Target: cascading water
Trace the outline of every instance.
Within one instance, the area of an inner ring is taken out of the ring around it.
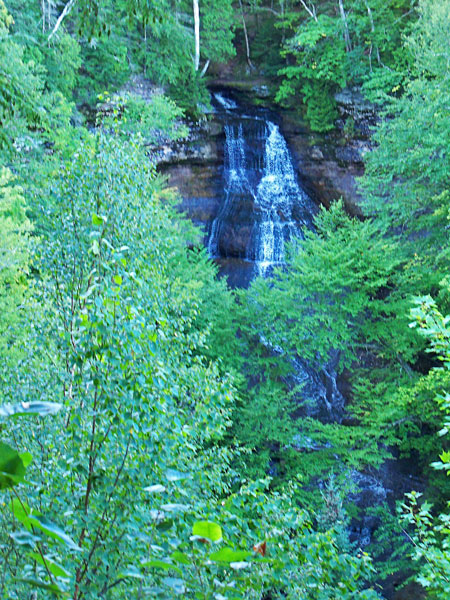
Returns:
[[[208,251],[211,256],[216,257],[220,254],[219,242],[222,226],[230,216],[232,211],[232,202],[249,187],[246,176],[245,165],[245,143],[242,124],[236,126],[225,124],[226,141],[225,146],[225,171],[227,174],[227,181],[225,189],[225,196],[217,216],[212,223],[208,244]]]
[[[209,254],[215,258],[237,258],[253,264],[252,275],[267,276],[274,267],[285,263],[285,243],[296,237],[303,237],[303,228],[312,228],[312,216],[315,211],[315,205],[298,183],[289,151],[285,140],[276,124],[258,115],[248,115],[238,109],[235,102],[216,92],[215,101],[224,113],[225,144],[224,149],[224,191],[222,204],[211,226],[208,244]]]
[[[311,212],[305,212],[305,216],[298,214],[294,219],[293,210],[296,206],[306,209],[312,208],[309,199],[297,183],[291,158],[286,143],[277,126],[268,120],[267,125],[268,134],[265,149],[265,165],[262,178],[257,188],[255,202],[261,213],[260,220],[255,223],[252,233],[252,238],[255,255],[257,272],[262,276],[266,275],[273,266],[284,264],[285,254],[285,242],[295,237],[303,237],[302,229],[311,225]]]
[[[256,276],[270,276],[274,267],[285,265],[286,242],[298,238],[303,238],[305,229],[311,229],[315,206],[298,181],[288,146],[274,119],[262,110],[251,112],[240,109],[234,100],[221,93],[215,93],[213,99],[217,113],[224,124],[225,135],[222,201],[210,229],[208,243],[209,254],[220,264],[222,273],[234,276],[233,284],[243,286]],[[293,368],[291,374],[286,376],[288,387],[295,392],[298,402],[298,417],[302,414],[325,423],[335,422],[342,423],[344,415],[344,399],[337,385],[337,373],[338,353],[332,353],[327,364],[314,364],[299,356],[287,357]],[[354,490],[349,498],[363,510],[363,517],[352,521],[351,537],[362,546],[366,545],[376,524],[372,517],[365,514],[366,507],[380,504],[386,500],[388,493],[376,476],[349,470],[348,477],[353,484]],[[293,438],[291,447],[300,452],[311,452],[319,449],[299,428],[298,435]],[[271,340],[259,335],[260,342],[273,355],[285,355],[281,341]],[[331,447],[331,442],[324,442],[325,447]],[[245,271],[246,277],[240,277]]]
[[[303,238],[305,229],[312,229],[312,217],[316,211],[315,205],[299,184],[287,144],[278,126],[262,111],[252,114],[241,110],[233,100],[217,92],[214,97],[217,112],[223,115],[225,136],[222,202],[210,230],[208,249],[211,256],[219,260],[222,267],[232,260],[240,260],[238,269],[242,271],[246,265],[250,265],[249,280],[257,275],[264,277],[270,275],[274,267],[285,265],[286,242],[296,238]],[[291,384],[302,388],[302,398],[306,404],[305,413],[325,421],[341,421],[343,413],[344,400],[337,387],[335,370],[332,363],[318,367],[309,364],[299,356],[291,359],[294,369]],[[276,354],[284,354],[283,349],[270,341],[261,338],[261,343]]]

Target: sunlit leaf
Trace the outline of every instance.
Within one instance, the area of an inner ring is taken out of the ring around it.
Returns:
[[[19,531],[17,532],[13,532],[8,535],[14,540],[14,542],[20,545],[27,546],[34,549],[36,543],[42,539],[40,536],[34,535],[28,531]]]
[[[80,551],[81,549],[63,530],[45,517],[40,515],[32,517],[33,525],[38,528],[45,533],[50,537],[58,540],[62,542],[69,548],[76,551]]]
[[[182,573],[181,569],[175,565],[158,559],[153,559],[140,564],[143,568],[153,568],[167,570],[174,570],[181,575]]]
[[[222,531],[221,527],[217,524],[212,522],[206,521],[198,521],[194,523],[192,531],[193,535],[208,539],[213,542],[221,541],[222,537]]]
[[[190,477],[190,474],[182,473],[176,470],[172,469],[167,469],[165,473],[165,475],[168,480],[168,481],[173,482],[182,480],[186,479]]]
[[[56,584],[49,584],[37,579],[29,578],[21,578],[16,580],[16,581],[28,584],[32,587],[42,589],[53,593],[58,596],[68,596],[68,593]]]
[[[149,493],[162,493],[166,491],[166,487],[160,484],[156,484],[144,488],[144,492],[145,491]]]
[[[31,552],[27,555],[34,560],[39,564],[46,566],[55,577],[70,578],[70,573],[52,559],[47,556],[42,557],[39,553],[35,552]]]
[[[240,550],[236,550],[226,547],[210,554],[209,559],[215,562],[224,562],[229,563],[242,561],[249,557],[252,553],[248,551]]]

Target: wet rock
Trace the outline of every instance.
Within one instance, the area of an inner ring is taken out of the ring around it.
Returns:
[[[363,516],[357,519],[353,519],[350,528],[350,537],[351,541],[356,541],[361,548],[366,547],[371,541],[373,532],[377,527],[380,519],[373,515],[368,514],[368,509],[378,506],[382,506],[387,500],[387,491],[379,479],[373,476],[356,471],[351,471],[350,475],[350,479],[355,489],[349,493],[347,497],[348,501],[354,503],[360,510]]]
[[[260,84],[262,85],[254,85],[251,89],[251,91],[255,96],[259,98],[266,99],[270,97],[270,91],[268,86],[264,84]]]
[[[157,147],[153,154],[155,161],[157,165],[168,164],[177,164],[188,161],[203,162],[211,162],[217,161],[219,156],[216,145],[213,141],[194,141],[194,142],[171,144],[167,144]]]
[[[315,160],[319,160],[320,161],[324,159],[324,156],[321,150],[317,147],[312,147],[311,150],[311,158]]]
[[[217,214],[220,202],[221,165],[217,164],[194,164],[188,162],[161,164],[159,170],[168,177],[170,186],[175,187],[179,190],[181,198],[179,209],[183,212],[197,225],[201,226],[205,234],[205,241],[213,220]]]
[[[358,215],[362,213],[361,207],[362,199],[357,189],[356,179],[364,174],[363,156],[371,148],[368,141],[358,141],[346,142],[339,133],[327,134],[312,134],[307,130],[291,123],[292,115],[283,115],[283,131],[293,154],[297,171],[304,186],[311,195],[324,205],[328,207],[332,202],[342,197],[347,209],[351,214]]]
[[[372,120],[376,119],[377,109],[375,105],[366,99],[359,88],[345,88],[345,89],[335,94],[335,99],[341,114],[345,116],[350,115],[358,120],[367,119]]]
[[[364,156],[368,150],[368,145],[363,143],[359,144],[356,141],[355,143],[336,148],[336,160],[340,163],[344,165],[351,164],[363,164],[364,160]]]
[[[206,135],[210,137],[222,136],[223,134],[223,125],[219,122],[215,120],[211,119],[211,120],[207,122],[204,126],[204,130]]]
[[[222,228],[221,235],[218,242],[218,251],[221,257],[226,257],[245,258],[247,253],[251,237],[253,224],[249,221],[245,222],[240,221],[236,222],[231,221],[224,224]]]
[[[121,94],[122,92],[138,95],[149,102],[154,94],[163,94],[164,92],[163,88],[154,84],[155,83],[141,75],[133,75],[128,81],[121,90]]]

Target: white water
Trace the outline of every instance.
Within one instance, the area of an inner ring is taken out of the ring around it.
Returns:
[[[226,246],[221,237],[226,223],[239,226],[235,215],[251,206],[251,217],[248,222],[242,225],[250,231],[245,250],[240,258],[254,262],[254,275],[267,276],[275,266],[282,266],[285,262],[285,243],[295,237],[303,237],[302,229],[311,225],[313,205],[306,193],[299,187],[290,154],[286,142],[279,129],[273,122],[242,115],[240,119],[235,118],[225,125],[224,172],[225,183],[223,201],[218,213],[212,224],[208,244],[208,249],[211,256],[216,257],[225,256],[221,249]]]
[[[246,190],[250,190],[250,186],[247,180],[246,169],[245,143],[242,123],[236,126],[234,125],[225,125],[226,142],[225,145],[225,161],[226,183],[224,199],[217,215],[212,224],[208,244],[208,251],[211,257],[216,257],[220,255],[219,243],[221,230],[223,223],[230,217],[233,206],[233,199],[238,196],[243,194]]]
[[[256,195],[256,205],[261,209],[261,218],[254,226],[253,236],[256,252],[256,268],[258,275],[265,276],[272,267],[284,264],[285,260],[285,242],[291,239],[302,235],[302,226],[307,224],[303,222],[296,222],[293,218],[292,211],[296,203],[301,201],[306,196],[297,183],[291,158],[286,142],[279,129],[275,124],[269,121],[267,124],[268,134],[265,146],[265,165],[262,178],[257,188]]]
[[[224,95],[219,92],[215,92],[213,95],[214,98],[223,109],[228,110],[232,110],[238,108],[238,106],[235,101],[230,98],[225,97]]]

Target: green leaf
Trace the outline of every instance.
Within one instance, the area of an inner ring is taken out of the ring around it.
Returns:
[[[26,470],[26,467],[20,454],[8,445],[0,441],[0,489],[5,489],[10,488],[22,482],[24,478]],[[26,463],[29,464],[31,456],[27,452],[24,456]]]
[[[118,275],[115,275],[113,278],[114,282],[119,286],[121,285],[123,280],[122,276]]]
[[[208,539],[213,542],[219,542],[222,538],[222,531],[221,527],[217,524],[212,522],[206,521],[198,521],[194,523],[192,531],[193,535]]]
[[[171,558],[177,562],[178,562],[185,565],[190,565],[191,563],[189,557],[185,554],[179,551],[176,551],[171,554]]]
[[[11,507],[14,517],[28,529],[31,529],[34,519],[35,514],[37,515],[41,514],[38,512],[34,513],[28,505],[24,501],[20,501],[14,497],[11,503]]]
[[[137,567],[133,565],[129,565],[126,570],[121,573],[121,577],[126,577],[130,578],[139,579],[141,580],[145,578],[144,577]]]
[[[9,535],[14,542],[20,545],[27,546],[31,548],[35,547],[36,542],[41,541],[42,537],[34,535],[31,532],[22,530],[22,531],[13,532],[9,534]]]
[[[32,519],[32,524],[39,529],[45,533],[50,537],[58,540],[62,542],[68,547],[72,550],[81,551],[81,549],[63,530],[48,519],[43,516],[34,516]]]
[[[171,519],[165,519],[156,523],[156,529],[161,533],[169,530],[173,525],[173,520]]]
[[[47,566],[49,570],[55,577],[70,578],[70,573],[52,559],[47,556],[44,556],[45,562],[43,558],[39,553],[35,552],[29,552],[28,556],[43,566]]]
[[[51,538],[61,541],[72,550],[80,551],[81,549],[63,530],[38,512],[33,511],[26,503],[15,498],[12,501],[12,511],[17,520],[30,530],[33,527],[38,529]]]
[[[20,457],[25,468],[26,469],[31,463],[33,459],[31,453],[27,452],[22,452],[24,453],[20,453]]]
[[[35,402],[23,402],[13,405],[7,404],[0,407],[0,417],[10,417],[38,415],[43,416],[55,414],[62,408],[62,404],[42,401],[37,401]]]
[[[92,216],[92,224],[96,226],[99,226],[103,224],[103,218],[94,213]]]
[[[21,578],[16,580],[16,581],[20,582],[25,583],[35,588],[39,588],[53,593],[58,596],[68,596],[68,593],[63,590],[56,584],[48,584],[40,580],[31,578]]]
[[[182,573],[181,569],[175,565],[158,559],[153,559],[140,564],[143,568],[153,568],[167,570],[173,570],[177,572],[181,575]]]
[[[209,559],[215,562],[224,562],[229,563],[242,561],[252,555],[252,553],[248,551],[240,550],[235,550],[229,547],[226,547],[210,554]]]

